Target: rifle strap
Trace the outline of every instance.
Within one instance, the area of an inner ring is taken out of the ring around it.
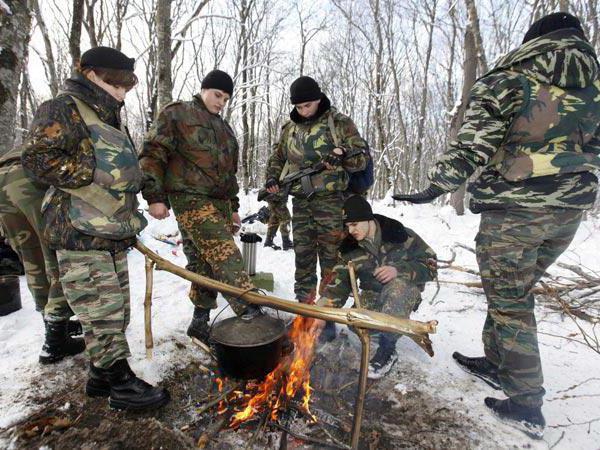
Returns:
[[[334,115],[330,112],[328,116],[328,125],[333,138],[334,144],[336,147],[340,147],[340,143],[339,138],[336,131],[333,116]]]
[[[286,159],[286,161],[284,165],[281,173],[279,179],[279,181],[282,181],[289,172],[290,168],[290,165],[289,160]]]

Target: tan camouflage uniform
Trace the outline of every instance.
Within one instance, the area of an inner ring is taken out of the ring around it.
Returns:
[[[191,102],[173,102],[163,109],[145,139],[140,161],[145,175],[144,197],[149,204],[161,202],[173,208],[184,239],[184,252],[188,260],[187,268],[195,272],[244,289],[252,289],[253,285],[244,270],[241,254],[232,237],[232,214],[239,209],[237,178],[238,144],[232,129],[225,120],[207,110],[200,96],[196,95]],[[190,291],[190,298],[194,305],[206,309],[216,308],[216,293],[193,284]],[[236,313],[240,314],[247,307],[244,302],[228,296],[226,298]]]

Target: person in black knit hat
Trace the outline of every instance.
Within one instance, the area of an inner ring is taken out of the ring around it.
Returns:
[[[343,206],[343,220],[348,230],[348,235],[342,242],[339,248],[337,263],[333,269],[334,277],[325,287],[317,303],[322,306],[343,307],[352,290],[347,264],[350,260],[354,262],[364,308],[387,313],[403,318],[409,318],[411,312],[416,311],[421,301],[421,296],[425,283],[434,280],[437,274],[437,265],[436,254],[415,232],[393,219],[372,212],[371,206],[363,196],[355,195],[347,199]],[[399,336],[391,333],[378,333],[379,347],[369,363],[369,377],[378,378],[387,373],[397,359],[395,345]],[[335,339],[335,323],[327,322],[321,334],[321,342]]]
[[[240,226],[237,172],[238,166],[238,143],[233,130],[220,114],[233,93],[233,80],[228,74],[220,70],[214,70],[206,74],[201,83],[201,91],[189,101],[177,101],[165,106],[145,138],[140,160],[145,176],[145,185],[142,193],[149,205],[149,214],[159,220],[169,216],[169,208],[173,208],[183,239],[183,250],[188,260],[187,269],[194,272],[247,290],[254,287],[244,268],[241,254],[233,239],[233,234]],[[210,311],[217,307],[217,293],[192,283],[188,297],[194,305],[194,313],[186,334],[192,338],[207,344],[209,336],[209,321]],[[236,314],[249,316],[259,314],[260,310],[235,297],[226,296]]]
[[[344,236],[342,217],[342,205],[349,186],[349,174],[365,169],[369,157],[367,143],[360,135],[352,119],[336,110],[313,77],[301,76],[290,85],[290,100],[294,107],[290,113],[290,121],[283,126],[280,138],[268,162],[265,189],[272,195],[280,191],[279,180],[288,175],[310,166],[317,167],[317,172],[286,187],[286,191],[293,196],[293,214],[292,218],[295,259],[295,293],[297,301],[308,302],[315,300],[317,284],[317,260],[321,269],[321,287],[330,275],[336,260],[337,247]]]

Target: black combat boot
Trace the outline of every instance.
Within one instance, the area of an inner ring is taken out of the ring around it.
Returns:
[[[69,320],[67,323],[67,333],[68,335],[73,337],[75,336],[79,336],[83,335],[83,331],[81,323],[77,320]]]
[[[275,250],[279,250],[282,248],[274,244],[273,240],[275,236],[275,233],[272,233],[268,232],[264,242],[264,247],[270,247]]]
[[[490,397],[486,397],[484,401],[486,406],[492,410],[497,417],[522,431],[534,439],[542,439],[545,426],[546,423],[541,411],[541,407],[529,407],[516,403],[509,398],[502,400]]]
[[[110,385],[107,371],[96,367],[90,362],[89,366],[88,379],[86,384],[85,391],[86,395],[90,397],[108,397],[110,394]]]
[[[375,354],[371,359],[369,363],[369,368],[368,377],[372,379],[379,379],[389,372],[397,360],[396,345],[396,339],[391,339],[384,334],[380,334],[379,339],[379,346]]]
[[[85,350],[85,343],[83,338],[73,338],[69,336],[67,332],[68,328],[68,321],[54,322],[44,321],[45,325],[45,342],[39,357],[40,364],[52,364],[61,360],[66,356],[70,356],[78,354]]]
[[[460,368],[461,368],[468,373],[479,378],[488,384],[488,385],[497,390],[501,390],[500,382],[498,378],[498,368],[485,357],[467,357],[458,352],[454,352],[452,356]]]
[[[170,396],[167,390],[161,387],[155,387],[137,377],[131,369],[126,359],[122,359],[117,361],[107,369],[96,369],[98,373],[102,373],[108,381],[110,386],[109,403],[110,407],[116,409],[124,409],[132,411],[153,410],[157,409],[165,405],[170,400]]]
[[[282,240],[282,249],[285,251],[292,249],[293,249],[293,242],[288,238],[290,237],[283,237]]]
[[[197,339],[203,343],[208,345],[209,339],[209,325],[210,309],[201,308],[196,306],[194,309],[193,317],[191,322],[187,330],[187,335],[193,338]]]
[[[326,321],[325,324],[324,328],[323,328],[319,337],[319,342],[323,344],[333,341],[336,337],[336,329],[335,322],[331,321]]]

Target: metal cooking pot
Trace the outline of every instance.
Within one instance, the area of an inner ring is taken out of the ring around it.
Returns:
[[[275,368],[281,359],[283,343],[285,339],[286,328],[283,320],[265,314],[250,318],[246,316],[228,318],[215,324],[212,329],[210,335],[211,343],[215,351],[219,367],[223,375],[233,378],[246,380],[251,379],[262,379]]]

